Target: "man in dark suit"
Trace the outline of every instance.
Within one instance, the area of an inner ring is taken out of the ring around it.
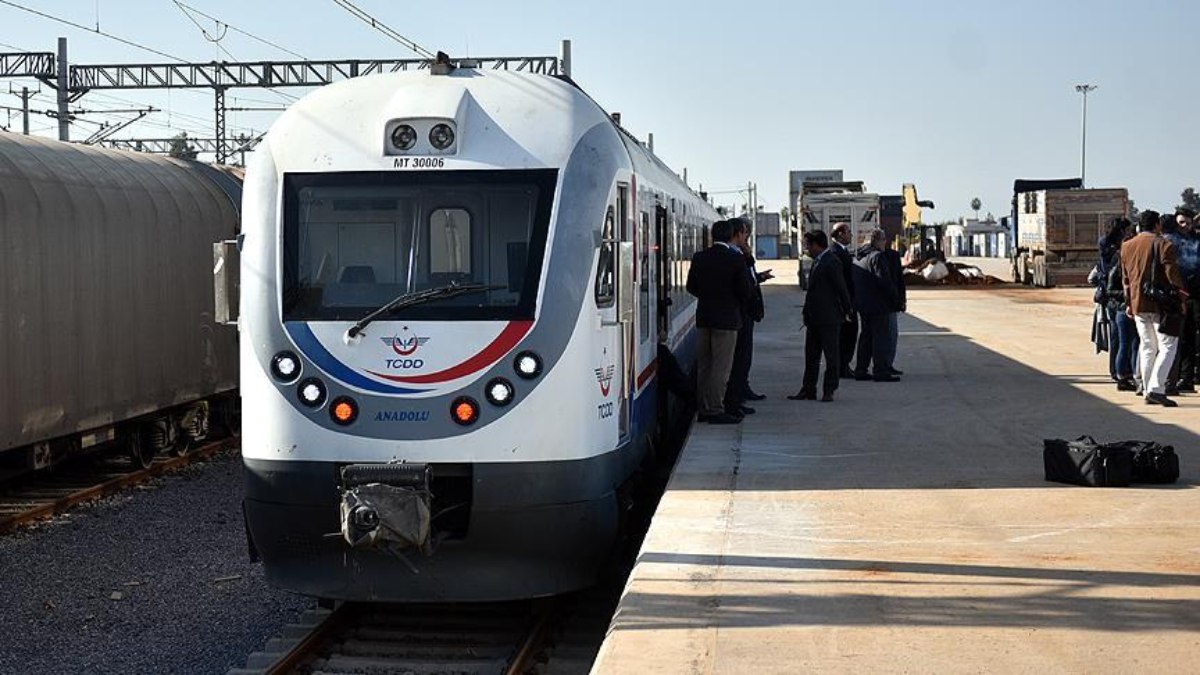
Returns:
[[[698,298],[696,317],[698,345],[697,354],[699,421],[720,424],[735,424],[741,421],[742,415],[726,412],[724,405],[724,396],[731,370],[739,330],[742,325],[744,309],[750,301],[751,291],[744,257],[734,242],[734,221],[724,220],[713,224],[711,233],[714,244],[707,249],[694,254],[688,274],[686,287],[689,293]]]
[[[852,270],[854,261],[854,256],[848,247],[852,241],[852,232],[848,223],[839,222],[834,224],[831,231],[832,241],[830,250],[839,259],[845,284],[850,297],[854,298],[854,282]],[[859,328],[859,323],[857,313],[849,312],[840,328],[839,350],[841,361],[841,377],[848,378],[853,377],[853,372],[850,365],[855,353],[855,349]]]
[[[854,268],[855,280],[854,304],[861,318],[861,329],[858,341],[855,380],[873,380],[879,382],[896,382],[900,379],[895,373],[889,357],[890,341],[889,316],[900,309],[899,292],[894,274],[883,252],[886,245],[886,233],[877,229],[872,232],[869,245],[863,247]]]
[[[903,375],[903,372],[895,368],[895,361],[898,349],[898,314],[907,311],[907,295],[902,256],[891,244],[891,239],[887,239],[882,254],[887,265],[888,270],[891,274],[891,280],[898,293],[898,311],[891,312],[888,316],[888,337],[887,362],[891,368],[891,374],[897,376]]]
[[[802,387],[798,393],[787,398],[794,400],[815,400],[821,357],[825,360],[822,401],[831,402],[838,386],[842,362],[840,355],[840,331],[851,308],[851,302],[839,258],[829,250],[825,232],[816,231],[803,234],[803,242],[807,253],[814,261],[810,271],[802,315],[807,334],[805,342],[805,364]]]
[[[772,277],[769,272],[760,275],[754,268],[755,260],[749,249],[749,227],[744,219],[734,219],[735,231],[733,242],[739,243],[739,248],[745,260],[747,276],[750,284],[751,293],[749,302],[743,306],[742,325],[739,329],[732,367],[725,394],[725,408],[727,413],[745,415],[754,414],[755,410],[745,404],[749,400],[763,400],[765,396],[754,393],[750,386],[749,378],[753,355],[754,325],[762,320],[765,314],[765,307],[760,283]]]

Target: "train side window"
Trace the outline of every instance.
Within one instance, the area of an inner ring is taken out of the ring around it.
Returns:
[[[465,209],[455,208],[434,209],[429,215],[430,239],[430,266],[431,278],[441,281],[456,281],[470,277],[472,269],[471,262],[471,216]]]
[[[613,306],[615,298],[615,257],[614,253],[615,237],[615,215],[613,206],[608,206],[602,232],[598,265],[594,291],[597,308],[605,308]]]

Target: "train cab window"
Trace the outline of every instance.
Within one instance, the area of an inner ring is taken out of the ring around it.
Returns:
[[[432,211],[429,218],[429,232],[430,278],[442,283],[469,281],[471,276],[471,217],[467,210],[459,208],[440,208]]]
[[[373,172],[290,174],[284,176],[284,225],[282,303],[284,321],[357,320],[402,295],[467,283],[485,285],[487,290],[438,298],[398,310],[388,318],[444,320],[504,320],[533,319],[542,269],[557,170],[507,170],[501,171]]]
[[[601,234],[600,250],[594,291],[597,308],[604,308],[611,307],[615,300],[615,215],[613,207],[609,205],[606,215]]]

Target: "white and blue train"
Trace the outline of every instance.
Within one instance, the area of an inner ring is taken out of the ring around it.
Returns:
[[[684,289],[687,265],[718,213],[566,77],[442,66],[429,71],[362,77],[319,89],[282,114],[254,155],[245,176],[241,249],[240,341],[248,534],[272,585],[321,598],[382,601],[489,600],[548,595],[590,584],[617,539],[620,494],[666,422],[667,398],[656,376],[660,341],[685,365],[693,361],[695,305]]]

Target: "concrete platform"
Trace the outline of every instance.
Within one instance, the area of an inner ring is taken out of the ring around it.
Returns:
[[[898,367],[907,372],[902,384],[843,382],[836,403],[790,402],[783,397],[798,390],[803,358],[798,316],[803,297],[782,264],[770,261],[784,284],[768,288],[768,317],[758,334],[752,383],[770,398],[756,405],[759,413],[737,427],[696,426],[675,470],[592,673],[598,674],[876,672],[921,673],[1099,673],[1200,672],[1200,396],[1183,397],[1177,410],[1146,406],[1131,394],[1118,394],[1108,381],[1106,361],[1093,353],[1089,335],[1090,291],[989,288],[913,290],[903,324]],[[1105,440],[1140,438],[1173,443],[1181,457],[1184,478],[1175,486],[1090,490],[1043,482],[1041,439],[1086,434]]]

